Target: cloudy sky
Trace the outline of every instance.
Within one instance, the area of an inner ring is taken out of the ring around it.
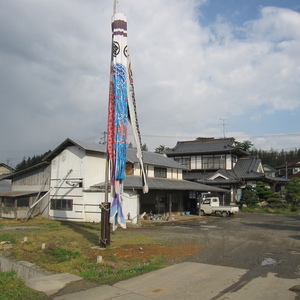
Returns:
[[[293,0],[118,0],[117,11],[126,13],[128,21],[128,40],[133,69],[138,115],[143,141],[151,152],[160,145],[174,147],[179,140],[192,140],[198,137],[235,137],[238,141],[251,140],[259,150],[300,148],[300,1]],[[0,161],[14,166],[25,157],[41,154],[56,147],[67,138],[98,142],[107,126],[107,113],[111,36],[111,19],[113,8],[113,0],[0,0],[0,96],[1,106],[0,129]],[[128,140],[134,142],[131,134]]]

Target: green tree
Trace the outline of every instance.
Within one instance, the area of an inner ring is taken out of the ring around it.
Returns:
[[[148,148],[146,144],[143,144],[141,148],[142,151],[148,151]]]
[[[274,193],[272,191],[269,187],[267,187],[265,183],[261,181],[258,181],[256,185],[255,191],[257,196],[260,201],[265,201],[270,198],[273,197]]]
[[[263,164],[267,164],[274,167],[284,164],[287,162],[291,162],[300,161],[300,149],[296,149],[288,151],[283,150],[279,151],[273,149],[269,150],[261,150],[253,149],[249,151],[250,155],[258,156],[261,160]]]
[[[16,172],[28,168],[37,164],[41,162],[43,159],[45,157],[52,151],[50,150],[41,155],[35,155],[32,157],[28,157],[27,160],[25,156],[22,161],[18,164],[17,165],[15,169]]]
[[[155,149],[155,153],[161,153],[162,154],[172,149],[170,149],[170,148],[163,145],[161,145]]]
[[[245,140],[242,142],[235,141],[235,143],[236,147],[240,148],[240,149],[245,151],[249,151],[250,149],[253,145],[253,143],[252,142],[248,140]]]
[[[148,148],[146,144],[144,144],[141,146],[141,150],[144,151],[148,151]],[[134,149],[138,149],[136,147],[135,148],[131,142],[128,144],[128,148]]]
[[[243,190],[240,202],[242,204],[246,204],[248,206],[255,205],[258,201],[258,199],[255,191],[251,185],[247,185],[245,189]]]
[[[290,203],[291,203],[294,208],[296,208],[300,203],[300,178],[295,177],[291,179],[287,185],[286,190],[286,200]]]

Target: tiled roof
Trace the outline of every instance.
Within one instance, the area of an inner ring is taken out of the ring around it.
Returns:
[[[148,178],[147,182],[150,190],[177,190],[196,191],[200,191],[204,192],[209,191],[224,192],[228,192],[227,190],[219,188],[213,187],[208,186],[203,184],[185,180],[176,180],[160,178]],[[131,175],[126,177],[124,181],[124,189],[143,189],[142,184],[142,180],[141,176],[135,176]],[[104,188],[104,182],[93,186],[92,188]]]
[[[259,165],[261,164],[261,160],[256,156],[246,156],[248,157],[243,157],[238,160],[234,168],[234,172],[236,173],[238,177],[243,178],[254,178],[264,176],[264,172],[258,172]]]
[[[52,159],[60,153],[65,149],[70,146],[75,145],[82,149],[86,151],[97,152],[104,154],[106,153],[106,145],[95,143],[88,142],[84,142],[77,140],[73,140],[68,138],[47,156],[43,160],[48,160]],[[144,163],[147,165],[151,165],[169,168],[183,169],[187,169],[187,168],[162,154],[155,153],[144,151],[143,152]],[[132,163],[139,162],[139,161],[136,155],[136,149],[132,148],[127,148],[127,161]]]
[[[7,169],[7,170],[12,171],[15,169],[11,167],[4,163],[0,163],[0,166]]]
[[[220,184],[237,183],[241,181],[241,179],[236,176],[233,171],[229,170],[218,170],[220,171],[207,172],[203,173],[199,172],[195,172],[185,173],[184,175],[184,179],[187,180],[193,180],[204,183],[205,184]],[[220,175],[215,178],[216,179],[210,179],[217,175]]]
[[[69,138],[64,141],[57,147],[52,151],[43,159],[44,161],[51,160],[65,149],[70,146],[76,145],[77,146],[87,151],[97,152],[102,153],[106,153],[106,145],[96,143],[79,141],[80,140],[74,140]]]
[[[48,161],[43,161],[37,164],[22,170],[12,173],[8,174],[3,177],[5,179],[12,179],[21,175],[24,174],[40,169],[42,170],[47,168],[50,164]]]
[[[277,170],[271,166],[267,164],[263,164],[264,171],[267,172],[276,172]]]
[[[271,180],[275,180],[277,179],[266,175],[262,172],[258,172],[261,161],[258,157],[254,156],[246,156],[239,159],[234,168],[234,170],[226,170],[210,171],[202,172],[204,171],[192,172],[188,172],[183,175],[185,180],[192,180],[201,182],[207,184],[237,183],[244,179],[252,179],[256,180],[264,178]]]
[[[234,144],[234,138],[226,138],[224,139],[209,139],[189,141],[179,141],[175,147],[171,150],[166,153],[169,156],[181,155],[192,154],[199,154],[212,153],[210,154],[217,153],[236,152],[240,152],[241,154],[245,155],[248,153],[238,148]]]
[[[294,174],[289,176],[289,178],[294,178],[295,177],[300,178],[300,172],[298,172]]]
[[[145,164],[148,165],[152,165],[156,166],[174,168],[179,169],[183,169],[187,170],[188,169],[184,166],[176,162],[172,159],[162,154],[144,151],[143,154],[143,159]],[[127,161],[133,163],[139,162],[139,161],[136,155],[137,151],[136,150],[132,148],[128,148],[127,151]]]
[[[1,197],[10,197],[14,198],[15,197],[20,197],[32,195],[38,194],[41,191],[37,190],[35,191],[11,191],[5,192],[0,194]]]
[[[300,167],[300,161],[296,161],[294,162],[284,163],[284,164],[274,167],[277,169],[279,169],[289,167]]]

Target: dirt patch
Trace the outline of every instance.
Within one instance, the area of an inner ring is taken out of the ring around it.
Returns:
[[[162,256],[168,259],[172,259],[192,256],[199,252],[202,246],[198,244],[190,244],[186,245],[175,246],[153,245],[149,245],[137,246],[125,245],[120,248],[111,248],[106,251],[94,249],[90,249],[89,256],[91,260],[96,261],[97,256],[101,255],[104,260],[109,260],[112,258],[122,261],[128,262],[131,261],[149,260],[153,257],[158,256]]]
[[[99,286],[99,283],[94,282],[90,280],[82,279],[83,280],[75,281],[71,282],[68,284],[63,288],[56,293],[52,295],[52,298],[67,294],[73,293],[88,289],[93,288]]]

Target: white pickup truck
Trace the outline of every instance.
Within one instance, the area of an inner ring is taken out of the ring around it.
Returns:
[[[236,206],[220,206],[219,198],[217,197],[207,197],[200,205],[200,215],[202,215],[202,216],[207,214],[211,215],[212,214],[219,214],[223,216],[223,217],[232,216],[236,213],[239,212],[239,208]]]

